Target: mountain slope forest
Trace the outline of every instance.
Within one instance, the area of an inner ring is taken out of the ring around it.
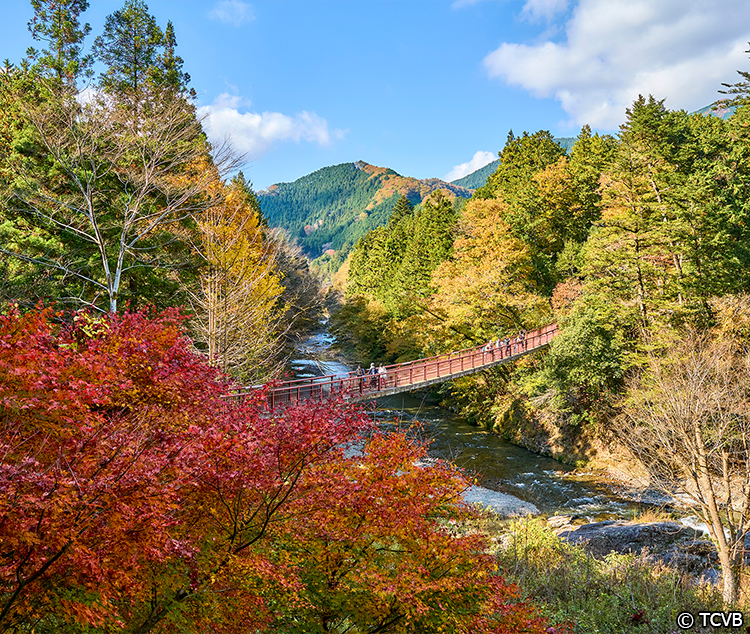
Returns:
[[[417,204],[434,191],[441,190],[449,199],[468,198],[472,193],[465,188],[436,179],[418,179],[401,176],[391,169],[374,166],[361,161],[323,168],[291,183],[278,183],[259,193],[259,200],[270,225],[285,228],[311,259],[321,258],[315,265],[325,271],[336,271],[356,241],[367,232],[386,223],[396,201],[402,196]]]
[[[130,634],[278,632],[535,633],[549,632],[554,627],[505,580],[485,534],[455,529],[480,520],[478,511],[461,500],[470,480],[449,462],[427,460],[426,447],[409,433],[381,431],[365,410],[339,399],[300,403],[270,411],[262,389],[237,397],[239,385],[271,379],[283,369],[283,343],[306,322],[317,325],[320,292],[301,252],[268,227],[259,201],[230,148],[211,144],[202,129],[171,21],[161,26],[142,0],[128,0],[110,15],[88,49],[87,0],[32,0],[28,28],[39,47],[16,65],[7,62],[0,73],[0,611],[0,634]]]
[[[377,167],[361,161],[322,168],[291,183],[278,183],[257,194],[270,226],[282,228],[313,262],[313,269],[324,275],[334,273],[344,262],[353,245],[367,232],[386,224],[397,200],[402,196],[417,206],[433,192],[439,190],[460,208],[461,200],[469,198],[474,189],[482,186],[497,167],[497,161],[449,184],[439,179],[419,179],[401,176],[390,168]],[[575,140],[571,138],[555,139],[562,147],[569,149]]]
[[[556,321],[561,330],[546,352],[445,384],[440,393],[444,402],[474,421],[536,451],[576,462],[605,464],[608,454],[637,460],[654,485],[686,494],[715,533],[722,560],[725,598],[736,599],[741,546],[750,518],[748,498],[732,499],[732,491],[750,491],[746,462],[750,436],[747,351],[750,347],[750,104],[746,82],[731,86],[736,111],[726,119],[665,109],[663,101],[641,97],[630,106],[618,136],[601,136],[584,127],[568,153],[545,131],[508,137],[497,168],[460,211],[453,211],[445,199],[431,197],[417,211],[402,197],[388,223],[359,239],[337,281],[346,295],[335,326],[341,344],[356,350],[363,363],[397,362],[473,346]],[[715,510],[730,505],[738,514],[721,517]],[[690,417],[686,404],[701,410],[707,414]]]

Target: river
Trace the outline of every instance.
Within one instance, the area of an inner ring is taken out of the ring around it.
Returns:
[[[597,521],[605,519],[630,518],[641,507],[633,502],[618,496],[607,484],[601,474],[577,470],[556,460],[538,455],[510,443],[490,431],[468,424],[454,413],[427,403],[421,394],[407,393],[378,399],[374,414],[385,426],[420,422],[422,437],[429,442],[429,454],[435,458],[449,459],[475,477],[479,486],[473,499],[490,502],[494,491],[513,495],[536,506],[543,515],[562,514],[584,521]],[[328,332],[321,332],[305,339],[291,363],[296,378],[325,375],[345,375],[354,368],[331,357],[330,349],[334,339]]]

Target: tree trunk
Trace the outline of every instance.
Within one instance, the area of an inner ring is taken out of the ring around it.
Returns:
[[[733,561],[728,552],[722,552],[720,549],[719,556],[722,572],[723,585],[722,596],[725,609],[735,609],[739,596],[739,589],[738,585],[739,571],[737,563]]]

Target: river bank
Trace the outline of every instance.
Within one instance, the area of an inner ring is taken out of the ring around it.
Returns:
[[[373,412],[383,426],[412,426],[420,438],[428,442],[430,456],[452,461],[467,472],[476,482],[476,488],[470,492],[471,501],[480,502],[506,517],[529,515],[568,515],[575,522],[628,519],[643,511],[644,504],[638,491],[627,491],[622,482],[604,471],[586,468],[582,469],[527,449],[502,437],[493,431],[472,425],[453,412],[439,407],[426,392],[395,395],[378,399]],[[290,366],[298,378],[326,375],[345,375],[357,365],[333,347],[335,339],[324,327],[302,341]]]

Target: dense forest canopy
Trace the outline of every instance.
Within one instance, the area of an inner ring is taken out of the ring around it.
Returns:
[[[439,190],[452,200],[469,198],[471,191],[463,187],[436,179],[420,180],[399,175],[392,169],[373,166],[361,161],[324,168],[290,183],[278,183],[258,195],[270,225],[284,228],[314,261],[314,268],[325,274],[335,272],[341,265],[357,240],[369,231],[386,224],[396,202],[401,196],[405,197],[413,204],[418,204],[433,192]]]
[[[690,367],[685,349],[674,345],[681,337],[700,344],[707,374],[718,349],[737,351],[750,345],[746,330],[727,331],[728,319],[744,323],[750,283],[750,163],[748,153],[750,106],[746,81],[726,86],[733,100],[720,103],[722,117],[668,110],[661,99],[640,96],[627,111],[618,136],[593,134],[586,125],[570,147],[564,148],[546,131],[509,135],[495,170],[459,213],[440,213],[441,223],[422,233],[432,206],[414,214],[403,198],[389,224],[362,237],[353,248],[343,286],[348,297],[336,323],[341,337],[366,361],[398,361],[460,349],[555,321],[561,327],[547,354],[459,380],[444,388],[443,397],[470,417],[508,436],[522,438],[519,423],[540,433],[539,417],[553,418],[584,446],[594,438],[641,438],[638,448],[646,469],[658,468],[648,452],[658,452],[666,437],[650,433],[666,423],[648,423],[642,402],[655,384],[665,400],[666,367]],[[740,544],[748,527],[748,506],[737,501],[738,525],[731,514],[722,520],[715,510],[734,503],[715,492],[712,477],[745,491],[749,485],[741,472],[732,471],[728,445],[715,445],[716,434],[730,442],[749,442],[743,415],[728,414],[729,427],[709,417],[690,433],[706,444],[688,443],[674,460],[657,466],[686,476],[670,480],[671,490],[684,489],[715,534],[723,562],[725,599],[736,600]],[[692,485],[684,464],[699,464],[702,475]],[[724,452],[724,462],[709,463],[700,456]],[[417,268],[407,254],[420,252],[422,265]],[[750,399],[745,388],[737,399],[746,407]],[[719,537],[725,529],[733,536],[725,542]]]
[[[268,226],[261,204],[230,148],[211,145],[204,133],[170,21],[162,28],[142,0],[128,0],[110,15],[87,53],[86,0],[32,0],[31,34],[41,47],[17,65],[6,63],[0,74],[0,561],[0,632],[19,634],[259,632],[544,632],[549,623],[499,574],[485,535],[454,529],[478,520],[478,512],[460,499],[469,482],[454,464],[427,460],[426,447],[404,431],[390,434],[377,429],[365,411],[339,400],[300,403],[271,411],[263,390],[237,398],[238,382],[263,382],[283,371],[284,342],[302,322],[316,327],[320,318],[321,290],[298,246]],[[450,250],[450,202],[440,194],[417,218],[419,240],[405,256],[405,275],[428,279],[421,256],[436,226],[444,235],[444,250]],[[382,169],[370,209],[384,209],[404,179]],[[341,182],[373,172],[370,165],[351,168]],[[440,185],[427,183],[415,187],[420,198]]]

